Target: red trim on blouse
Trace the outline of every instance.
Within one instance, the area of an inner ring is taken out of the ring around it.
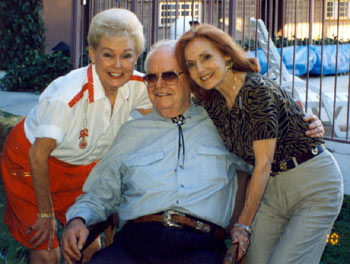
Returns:
[[[85,91],[88,90],[88,94],[89,102],[90,103],[94,102],[94,90],[93,79],[92,66],[91,64],[88,68],[87,73],[88,82],[83,86],[80,92],[76,94],[73,98],[68,104],[71,109],[75,104],[79,102],[83,96]]]
[[[141,76],[134,75],[129,79],[131,80],[143,82],[143,77]]]

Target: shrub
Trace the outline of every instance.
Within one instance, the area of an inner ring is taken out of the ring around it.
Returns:
[[[13,64],[20,64],[28,56],[28,52],[35,50],[44,51],[44,28],[43,21],[40,15],[41,0],[2,0],[0,3],[0,48],[0,68],[6,70]]]
[[[0,67],[6,71],[6,77],[1,80],[0,84],[4,90],[13,91],[29,91],[40,92],[54,79],[68,72],[71,68],[69,57],[65,57],[60,51],[49,56],[44,54],[44,47],[45,43],[44,36],[44,25],[40,13],[42,0],[2,0],[0,4]]]
[[[37,50],[33,50],[23,61],[21,64],[12,64],[9,68],[5,77],[1,81],[4,90],[11,91],[33,91],[39,93],[45,89],[50,82],[56,78],[65,74],[72,69],[69,57],[64,56],[61,52],[54,53],[50,55],[41,54]]]

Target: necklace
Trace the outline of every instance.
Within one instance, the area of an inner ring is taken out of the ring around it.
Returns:
[[[93,101],[93,91],[93,81],[92,66],[90,65],[87,72],[88,81],[85,85],[84,84],[83,91],[88,90],[88,98],[85,100],[84,105],[84,112],[83,129],[80,131],[78,140],[79,139],[80,139],[79,143],[79,147],[80,149],[84,149],[87,147],[88,143],[87,138],[89,134],[88,128],[88,120],[87,116],[89,100]]]
[[[81,149],[85,149],[87,147],[88,143],[86,139],[87,136],[88,138],[88,132],[89,132],[87,128],[88,123],[87,114],[88,104],[88,100],[85,100],[84,107],[84,113],[83,128],[80,132],[79,139],[81,139],[79,143],[79,148]]]

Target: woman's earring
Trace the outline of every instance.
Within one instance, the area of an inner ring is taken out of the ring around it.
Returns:
[[[232,71],[233,64],[233,60],[229,60],[227,61],[226,62],[226,72],[231,71]]]

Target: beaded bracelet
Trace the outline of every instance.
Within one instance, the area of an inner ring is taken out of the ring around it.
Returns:
[[[249,234],[253,233],[252,232],[251,228],[249,228],[251,227],[243,224],[236,223],[235,222],[234,227],[238,227],[244,230]]]
[[[37,216],[39,218],[54,218],[55,217],[55,213],[53,212],[51,213],[38,213]]]

